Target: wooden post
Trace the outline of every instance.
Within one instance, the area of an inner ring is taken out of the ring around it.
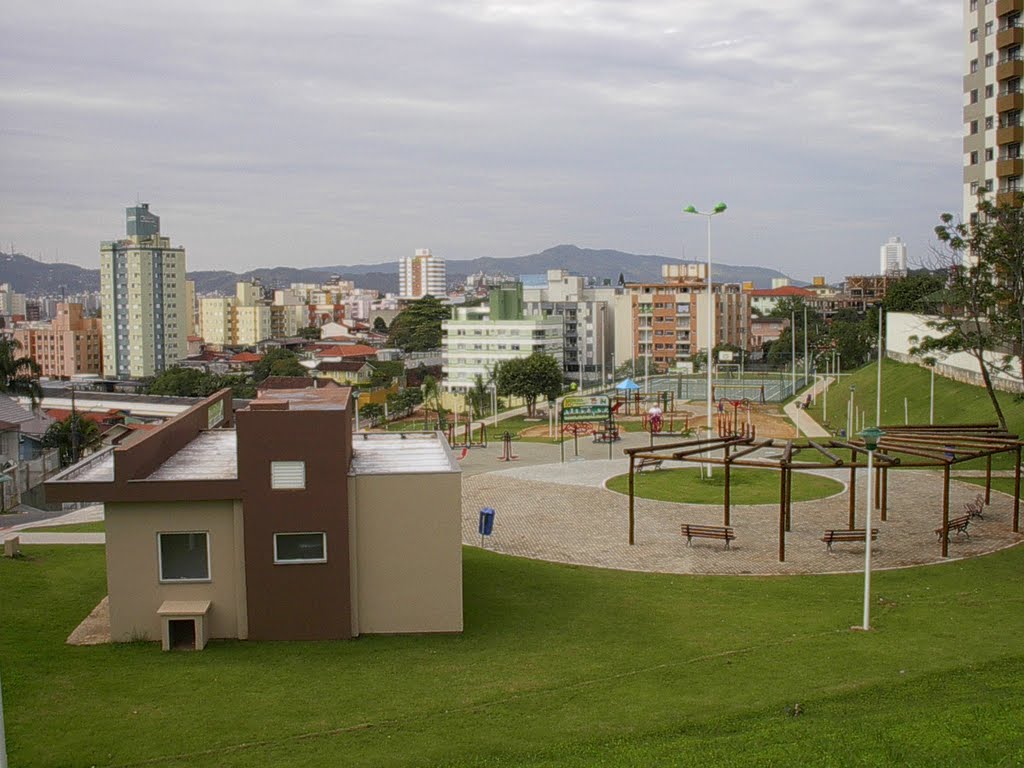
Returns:
[[[884,467],[881,471],[881,481],[882,485],[881,498],[881,519],[883,522],[887,520],[887,494],[888,472],[888,467]]]
[[[942,532],[941,539],[942,543],[941,548],[941,553],[942,557],[948,557],[949,531],[948,533],[949,511],[950,469],[950,465],[946,462],[943,472],[943,509]]]
[[[990,453],[987,457],[986,475],[985,498],[985,504],[987,507],[990,503],[991,491],[992,465],[992,456]]]
[[[730,451],[730,446],[726,445],[724,448],[724,457],[725,461],[724,468],[724,526],[730,526],[731,511],[730,476],[731,472]]]
[[[873,470],[875,474],[873,491],[874,491],[873,509],[877,510],[880,508],[881,488],[880,478],[881,472],[881,468],[877,466]]]
[[[854,530],[856,527],[856,517],[855,513],[856,497],[856,468],[851,466],[850,471],[849,494],[849,530]]]
[[[784,468],[780,467],[780,497],[779,520],[779,562],[785,562],[785,532],[786,510],[786,473]]]
[[[792,469],[787,468],[786,471],[787,476],[786,485],[786,532],[791,530],[792,489],[793,479]]]
[[[629,493],[629,524],[628,541],[629,545],[634,545],[635,517],[635,501],[634,488],[635,466],[635,459],[633,454],[630,454],[628,487]]]
[[[1014,503],[1013,524],[1012,529],[1015,533],[1019,532],[1020,504],[1021,466],[1022,450],[1019,446],[1016,450],[1015,476],[1014,493]]]

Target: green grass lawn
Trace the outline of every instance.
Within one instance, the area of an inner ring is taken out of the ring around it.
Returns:
[[[105,521],[93,521],[95,522],[78,523],[74,523],[62,525],[56,525],[30,528],[25,532],[53,532],[68,533],[91,532],[105,532]]]
[[[994,491],[999,491],[1008,495],[1012,498],[1014,491],[1014,478],[994,477],[991,482],[991,486]],[[985,488],[985,478],[956,477],[958,481],[974,484]],[[1024,478],[1022,481],[1020,497],[1024,499]]]
[[[711,479],[703,478],[697,468],[649,470],[637,473],[634,482],[634,494],[641,497],[680,503],[707,504],[724,504],[724,471],[717,466]],[[730,476],[730,503],[739,505],[777,503],[779,498],[779,474],[773,471],[734,467]],[[842,492],[844,485],[827,477],[795,472],[793,476],[792,501],[804,501],[826,497]],[[628,495],[628,473],[608,479],[607,488]]]
[[[1024,598],[1021,593],[1024,546],[979,559],[874,574],[873,633],[849,632],[861,617],[862,582],[857,576],[785,577],[694,577],[620,572],[529,561],[471,549],[465,551],[465,633],[455,636],[366,637],[347,642],[212,642],[204,652],[164,654],[153,643],[71,648],[63,639],[104,593],[103,547],[27,547],[23,560],[0,560],[0,661],[10,763],[19,766],[246,766],[793,765],[1015,765],[1024,762]],[[786,711],[799,701],[800,718]]]
[[[882,424],[904,425],[904,401],[906,397],[909,424],[928,424],[930,403],[930,371],[922,367],[885,359],[883,363],[882,410]],[[877,364],[871,363],[850,374],[844,374],[840,383],[835,383],[829,388],[828,405],[828,420],[824,418],[824,398],[819,394],[817,402],[806,411],[819,423],[835,430],[846,427],[846,412],[851,385],[855,386],[854,405],[866,411],[866,425],[873,425],[875,421],[877,382]],[[936,375],[935,380],[935,424],[970,423],[997,423],[997,418],[984,388],[963,384]],[[998,393],[998,398],[1007,420],[1009,431],[1019,434],[1024,433],[1024,402],[1017,401],[1009,393]],[[1010,453],[994,457],[993,466],[998,469],[1012,468],[1013,458]],[[956,468],[985,468],[982,461],[960,465]]]

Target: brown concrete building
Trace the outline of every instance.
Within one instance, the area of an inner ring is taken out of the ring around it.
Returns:
[[[707,324],[707,293],[702,270],[698,279],[673,273],[667,264],[663,269],[664,279],[663,283],[627,283],[624,290],[630,296],[633,334],[632,357],[638,361],[650,356],[652,370],[665,371],[706,349],[708,333]],[[727,344],[749,350],[750,296],[737,284],[713,284],[712,289],[715,346]]]
[[[102,366],[102,326],[99,318],[84,318],[83,305],[75,303],[57,303],[57,317],[50,323],[20,328],[14,331],[14,338],[22,344],[22,354],[33,357],[40,366],[42,376],[65,379],[82,374],[100,374]]]
[[[133,442],[95,455],[46,483],[48,498],[59,501],[84,500],[105,502],[111,635],[115,641],[162,637],[165,648],[180,644],[201,648],[207,638],[292,639],[343,639],[366,633],[457,632],[462,630],[461,473],[445,441],[439,434],[352,434],[349,388],[264,390],[245,408],[234,410],[228,390],[212,396]]]

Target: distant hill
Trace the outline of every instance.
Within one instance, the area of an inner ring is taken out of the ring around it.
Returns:
[[[615,283],[621,273],[627,281],[660,281],[663,263],[686,263],[678,258],[636,254],[604,249],[585,249],[572,245],[559,245],[538,253],[509,258],[482,257],[470,260],[447,261],[447,271],[449,283],[459,283],[472,273],[541,274],[548,269],[562,269],[599,280],[608,279]],[[359,286],[386,292],[398,292],[398,261],[369,265],[341,265],[306,268],[283,267],[263,268],[240,273],[223,270],[189,272],[189,278],[195,280],[198,293],[233,293],[235,281],[256,278],[268,287],[284,287],[293,282],[319,283],[334,275],[356,282]],[[16,291],[32,296],[61,294],[62,287],[68,293],[99,290],[99,269],[90,270],[69,264],[45,264],[20,254],[0,254],[0,282],[10,282]],[[764,267],[713,264],[715,281],[735,282],[752,281],[758,287],[770,287],[773,278],[786,277],[782,272]]]

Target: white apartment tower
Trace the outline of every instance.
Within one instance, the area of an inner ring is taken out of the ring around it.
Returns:
[[[880,270],[879,274],[893,276],[905,276],[907,269],[907,253],[906,244],[898,237],[891,237],[880,249]]]
[[[439,298],[445,298],[447,291],[445,262],[443,258],[432,254],[430,249],[417,249],[412,257],[404,257],[400,260],[399,271],[399,294],[400,298],[416,299],[429,295]]]
[[[111,378],[138,378],[156,375],[186,356],[189,318],[188,291],[186,284],[186,257],[184,247],[171,247],[169,238],[161,236],[159,218],[150,211],[147,202],[126,209],[127,238],[115,241],[103,241],[100,246],[101,298],[103,338],[103,376]]]
[[[1024,71],[1022,15],[1024,0],[964,0],[964,126],[963,217],[966,222],[976,215],[977,194],[982,190],[993,194],[988,199],[1003,203],[1024,189],[1021,179],[1024,174],[1021,145],[1024,140],[1024,94],[1021,87]]]

